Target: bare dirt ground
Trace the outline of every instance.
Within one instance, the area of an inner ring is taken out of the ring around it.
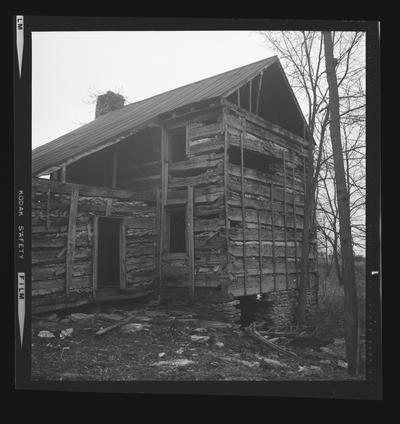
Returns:
[[[201,320],[190,310],[169,310],[153,301],[145,304],[106,306],[102,311],[89,309],[37,317],[32,322],[32,379],[38,381],[50,380],[57,381],[157,381],[164,380],[209,381],[228,380],[235,381],[302,380],[335,380],[364,379],[363,375],[352,378],[347,374],[343,338],[333,338],[333,343],[323,346],[292,345],[286,337],[275,337],[274,343],[291,350],[297,357],[287,355],[272,349],[251,337],[240,325]],[[94,334],[99,330],[127,319],[131,313],[129,322],[101,335]],[[262,334],[262,325],[258,327]]]

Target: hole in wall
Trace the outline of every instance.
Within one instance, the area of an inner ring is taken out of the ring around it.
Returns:
[[[257,298],[256,294],[251,296],[246,296],[239,298],[240,303],[236,306],[241,312],[241,317],[239,322],[242,327],[246,327],[256,321],[256,308]]]

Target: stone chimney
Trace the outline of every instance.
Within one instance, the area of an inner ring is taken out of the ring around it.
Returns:
[[[100,116],[112,111],[119,109],[123,107],[125,102],[125,98],[120,94],[115,93],[111,91],[107,91],[106,93],[98,96],[97,98],[95,116],[95,120]]]

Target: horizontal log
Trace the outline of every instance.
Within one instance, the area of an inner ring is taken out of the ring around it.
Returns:
[[[191,125],[190,128],[190,138],[192,144],[195,139],[200,139],[219,134],[223,130],[221,122],[214,122],[209,124],[199,123],[196,125]]]
[[[222,140],[221,141],[219,136],[211,139],[202,139],[201,143],[194,144],[196,145],[191,144],[190,149],[190,154],[194,156],[201,155],[214,152],[217,153],[223,151],[224,147],[224,144]]]
[[[246,128],[248,132],[259,135],[261,138],[269,139],[275,143],[284,147],[291,144],[299,153],[303,153],[305,157],[308,143],[305,139],[277,125],[260,118],[253,114],[248,113],[242,109],[239,110],[236,106],[229,102],[226,112],[226,121],[228,125],[240,129],[242,128],[241,120],[243,116],[246,118]]]
[[[101,187],[70,183],[63,183],[53,180],[47,180],[34,177],[32,180],[32,192],[43,192],[47,193],[48,188],[50,188],[51,192],[55,192],[68,195],[69,196],[74,185],[79,191],[80,196],[115,198],[129,200],[148,201],[155,202],[154,191],[145,191],[137,192],[129,190],[112,189],[107,187]]]

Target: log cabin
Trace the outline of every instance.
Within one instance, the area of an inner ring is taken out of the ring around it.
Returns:
[[[281,325],[293,322],[299,281],[308,144],[312,142],[307,124],[278,58],[274,56],[128,105],[122,96],[110,91],[97,97],[95,120],[32,151],[32,311],[41,312],[112,299],[127,299],[154,294],[166,302],[187,302],[205,315],[232,321],[240,319],[241,307],[252,298],[257,315]],[[308,266],[307,311],[313,313],[317,301],[318,280],[314,239],[312,239]]]

